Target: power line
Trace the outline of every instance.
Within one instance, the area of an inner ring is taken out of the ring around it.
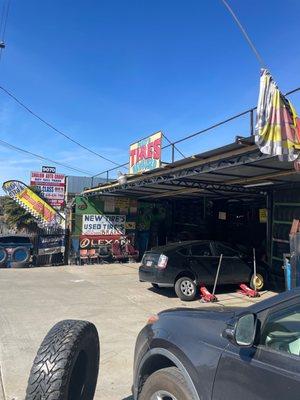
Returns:
[[[112,163],[117,166],[119,165],[118,163],[105,157],[94,151],[83,145],[65,133],[60,130],[50,123],[48,122],[37,114],[32,110],[16,97],[16,96],[6,89],[0,85],[0,89],[5,93],[23,108],[27,111],[44,124],[46,125],[54,131],[67,139],[80,147],[93,154],[108,162]]]
[[[236,23],[240,29],[245,38],[255,55],[258,61],[262,68],[266,68],[266,65],[262,58],[260,54],[254,45],[252,41],[236,15],[233,10],[227,2],[226,0],[221,0],[232,16]]]
[[[174,149],[177,150],[178,153],[184,158],[185,158],[185,156],[178,147],[167,138],[165,134],[163,134],[163,136],[168,142],[171,146],[174,146]]]
[[[1,38],[0,45],[0,62],[2,57],[2,52],[5,47],[5,36],[8,18],[10,8],[11,0],[8,0],[3,2],[1,14],[0,31],[0,40]]]
[[[71,170],[84,174],[93,175],[92,173],[87,171],[75,168],[63,163],[44,157],[40,155],[24,149],[18,147],[0,139],[0,146],[1,146],[29,155],[42,160],[47,161]]]
[[[3,28],[3,23],[4,19],[5,9],[6,2],[4,0],[2,6],[1,10],[1,14],[0,27],[0,36],[1,40],[3,38],[2,34]]]
[[[4,18],[4,22],[2,34],[2,39],[4,42],[6,30],[7,24],[10,8],[11,0],[9,0],[7,1],[6,12]]]

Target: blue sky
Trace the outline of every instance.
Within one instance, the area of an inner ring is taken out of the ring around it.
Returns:
[[[88,147],[120,163],[128,161],[128,144],[161,129],[171,140],[178,139],[255,105],[257,101],[259,77],[259,64],[220,0],[90,0],[82,1],[60,0],[39,0],[13,1],[7,27],[6,46],[0,65],[0,83],[41,116]],[[300,21],[300,0],[229,0],[266,62],[283,92],[300,87]],[[32,117],[0,91],[0,139],[55,160],[95,173],[113,166],[64,139]],[[185,155],[198,153],[232,141],[236,135],[249,135],[248,122],[245,118],[179,146]],[[0,180],[19,179],[28,183],[30,170],[40,170],[42,164],[49,164],[4,148],[0,146]],[[300,93],[290,97],[300,111]],[[73,175],[72,171],[58,167],[58,171]],[[165,153],[163,158],[168,159],[169,155]]]

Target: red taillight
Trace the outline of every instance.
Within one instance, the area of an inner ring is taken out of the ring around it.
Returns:
[[[167,255],[161,254],[158,261],[157,267],[160,269],[165,269],[167,267],[168,257],[166,256]]]

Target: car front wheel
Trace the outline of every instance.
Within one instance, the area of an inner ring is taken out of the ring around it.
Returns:
[[[159,370],[150,375],[143,386],[143,387],[138,399],[142,400],[195,400],[195,398],[190,390],[182,373],[175,367],[170,367]]]
[[[178,279],[175,284],[175,290],[176,294],[181,300],[186,301],[191,301],[195,299],[196,295],[196,290],[197,288],[195,283],[192,278],[187,277],[183,277],[179,279]]]

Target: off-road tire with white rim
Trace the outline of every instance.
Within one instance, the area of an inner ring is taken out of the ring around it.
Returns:
[[[265,276],[266,275],[261,272],[257,272],[256,275],[256,280],[254,277],[254,273],[252,276],[250,282],[250,287],[254,290],[260,291],[264,288],[266,283]]]
[[[189,388],[183,375],[178,368],[174,367],[170,367],[159,370],[150,375],[146,381],[143,386],[140,394],[137,400],[196,400]]]
[[[186,277],[182,277],[177,280],[175,284],[175,290],[176,294],[181,300],[186,301],[191,301],[195,299],[196,295],[197,288],[195,283],[192,278]]]

